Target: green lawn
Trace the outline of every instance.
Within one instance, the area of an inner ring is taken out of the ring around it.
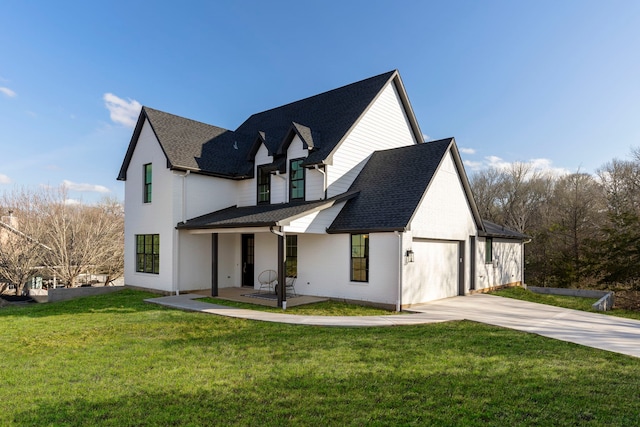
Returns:
[[[595,310],[591,306],[599,299],[545,294],[538,294],[520,287],[512,287],[491,292],[491,294],[506,297],[544,304],[585,311],[588,311],[628,318],[640,320],[640,312],[621,309],[616,309],[604,312]]]
[[[269,312],[302,315],[341,316],[374,316],[398,314],[407,314],[407,312],[398,312],[372,307],[333,301],[328,301],[290,307],[284,311],[280,308],[227,300],[209,297],[198,298],[199,301],[239,308]]]
[[[326,328],[266,323],[169,309],[142,302],[151,294],[128,290],[117,293],[65,302],[0,309],[2,332],[0,336],[0,425],[66,426],[215,425],[263,426],[288,425],[375,425],[502,426],[527,425],[636,426],[640,409],[640,359],[593,349],[510,330],[463,321],[406,327],[366,328]]]

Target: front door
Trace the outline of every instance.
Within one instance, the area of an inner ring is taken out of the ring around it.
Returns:
[[[254,287],[254,268],[255,254],[254,245],[255,239],[254,234],[242,234],[242,287]]]

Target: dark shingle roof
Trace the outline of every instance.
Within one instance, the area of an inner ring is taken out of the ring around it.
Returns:
[[[284,221],[290,221],[302,216],[331,207],[336,203],[347,200],[356,196],[357,192],[351,191],[329,199],[309,202],[295,202],[280,204],[269,204],[239,207],[234,206],[197,217],[177,225],[177,229],[210,229],[244,227],[260,227],[280,225]]]
[[[453,138],[387,150],[374,152],[352,185],[349,191],[359,191],[359,195],[347,202],[327,231],[332,233],[405,230],[409,223],[444,155],[452,144]]]
[[[269,110],[251,116],[234,131],[224,129],[145,107],[142,111],[119,175],[117,179],[126,180],[126,171],[145,118],[149,121],[160,142],[171,168],[189,170],[207,174],[233,178],[241,178],[253,175],[252,153],[255,154],[256,141],[259,135],[272,155],[284,155],[279,150],[292,128],[298,133],[311,150],[304,164],[322,163],[342,140],[389,81],[398,75],[396,70],[386,73]],[[410,110],[410,119],[417,133],[417,125]]]
[[[530,236],[521,233],[503,226],[494,223],[486,220],[482,220],[485,230],[486,231],[478,231],[480,236],[494,237],[512,239],[521,240],[525,240],[530,238]]]
[[[391,71],[386,73],[307,98],[253,115],[236,129],[237,133],[253,135],[258,131],[263,131],[275,141],[283,141],[293,122],[301,124],[322,134],[322,144],[309,154],[306,164],[321,163],[331,152],[356,122],[371,103],[397,71]],[[267,146],[270,152],[277,153],[278,146]]]

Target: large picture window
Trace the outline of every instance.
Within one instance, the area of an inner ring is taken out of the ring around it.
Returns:
[[[143,170],[144,178],[143,195],[143,199],[144,203],[151,203],[152,199],[152,164],[148,163],[143,166],[144,172]]]
[[[136,271],[146,273],[159,274],[159,234],[148,234],[144,235],[136,235]]]
[[[351,281],[360,282],[368,282],[369,258],[369,234],[355,234],[351,236]]]
[[[305,170],[302,164],[304,159],[297,159],[295,160],[291,160],[290,165],[289,173],[290,181],[290,200],[304,200],[305,196]]]
[[[270,172],[263,167],[258,167],[257,172],[257,203],[270,203],[270,179],[271,175]]]
[[[285,265],[286,269],[286,277],[297,277],[297,259],[298,261],[297,252],[297,235],[286,235],[286,261]]]

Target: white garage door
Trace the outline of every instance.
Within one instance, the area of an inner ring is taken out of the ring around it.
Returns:
[[[414,239],[413,244],[414,258],[413,273],[418,275],[413,281],[413,287],[417,285],[420,289],[414,289],[414,295],[421,301],[414,301],[414,303],[425,302],[458,295],[458,252],[459,242],[443,241],[431,241]]]

